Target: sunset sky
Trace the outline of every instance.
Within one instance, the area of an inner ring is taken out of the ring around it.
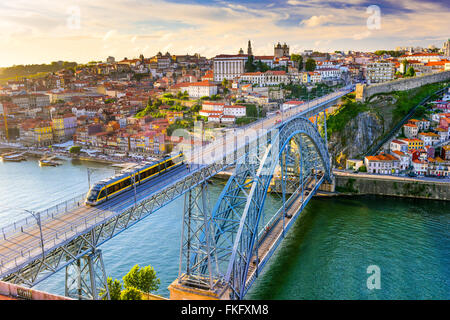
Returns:
[[[415,0],[393,0],[371,1],[362,0],[332,1],[304,0],[252,0],[246,1],[192,0],[50,0],[1,0],[0,5],[0,67],[16,64],[47,63],[58,60],[75,61],[80,63],[96,60],[104,60],[110,55],[120,60],[126,57],[151,56],[160,51],[174,54],[199,53],[209,58],[219,53],[236,53],[241,47],[246,50],[248,39],[252,40],[255,55],[273,54],[273,45],[279,41],[290,45],[291,53],[309,49],[326,51],[343,50],[373,51],[379,49],[393,49],[397,46],[442,46],[443,41],[450,37],[450,6],[448,0],[419,1]],[[366,9],[372,5],[377,5],[381,12],[380,28],[368,28],[367,21],[370,15]]]

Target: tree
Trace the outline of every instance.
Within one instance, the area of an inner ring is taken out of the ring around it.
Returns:
[[[260,60],[258,60],[256,65],[256,69],[260,72],[265,72],[269,70],[270,69],[268,65],[265,63],[264,63]]]
[[[72,146],[69,150],[70,153],[75,154],[79,154],[81,151],[81,146]]]
[[[310,58],[309,57],[306,61],[305,66],[305,70],[308,71],[314,71],[316,67],[316,63],[314,59]]]
[[[249,56],[247,62],[245,64],[245,71],[248,72],[254,72],[256,70],[256,66],[254,64],[254,58],[253,56]]]
[[[160,283],[160,279],[156,277],[156,273],[152,266],[148,266],[141,269],[139,265],[135,265],[123,278],[124,287],[128,289],[129,288],[135,288],[144,292],[149,293],[153,291],[158,289]]]
[[[200,111],[201,107],[202,108],[200,104],[194,104],[196,105],[192,106],[190,110],[195,113]]]
[[[141,287],[137,288],[146,293],[150,293],[150,292],[158,290],[160,283],[160,279],[156,277],[156,272],[153,267],[149,265],[150,266],[143,267],[140,271],[139,278],[140,282],[140,286]]]
[[[405,75],[405,76],[410,77],[414,77],[415,75],[415,71],[413,67],[411,65],[406,72]]]
[[[127,288],[121,292],[120,300],[142,300],[142,293],[137,289],[133,287],[128,287],[130,288]]]
[[[291,60],[298,63],[298,69],[299,71],[303,69],[303,56],[299,54],[292,54],[291,56]]]
[[[222,86],[225,88],[227,88],[229,83],[228,82],[228,81],[225,77],[222,81]]]
[[[110,276],[107,279],[107,284],[109,292],[110,298],[110,300],[120,300],[121,298],[122,285],[120,281],[116,279],[113,280]],[[108,299],[107,298],[106,293],[106,289],[102,289],[100,293],[100,297],[104,300]]]
[[[401,62],[403,71],[403,74],[404,76],[407,70],[407,63],[408,63],[406,59]]]
[[[367,167],[364,165],[363,165],[359,167],[358,171],[361,172],[367,172]]]

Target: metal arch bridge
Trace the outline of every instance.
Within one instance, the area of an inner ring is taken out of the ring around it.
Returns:
[[[242,129],[230,131],[204,147],[185,151],[186,158],[190,165],[189,169],[178,168],[156,180],[150,185],[143,184],[95,208],[85,207],[83,203],[84,194],[42,212],[32,212],[33,216],[2,228],[0,234],[0,280],[33,286],[66,267],[66,296],[82,299],[98,299],[102,289],[106,287],[106,277],[101,254],[100,245],[179,197],[185,194],[185,207],[178,282],[190,286],[199,286],[215,292],[226,287],[230,298],[239,299],[243,297],[298,215],[322,182],[330,177],[330,161],[325,143],[317,131],[317,116],[354,88],[349,86],[333,93],[256,122]],[[227,168],[234,168],[234,172],[223,191],[218,202],[212,211],[207,206],[207,180]],[[275,174],[281,178],[283,205],[273,216],[265,218],[263,212],[266,195]],[[315,126],[307,119],[316,116]],[[264,220],[268,221],[262,229]],[[109,297],[107,289],[105,295]]]

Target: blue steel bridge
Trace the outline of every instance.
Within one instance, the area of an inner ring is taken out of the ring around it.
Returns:
[[[324,181],[330,181],[332,177],[331,166],[326,139],[326,119],[324,123],[325,137],[320,136],[317,123],[318,116],[343,96],[354,90],[353,86],[348,86],[335,92],[250,124],[244,128],[229,130],[209,144],[183,151],[189,168],[182,166],[120,195],[96,207],[84,206],[84,194],[41,212],[31,212],[31,216],[0,229],[0,280],[32,287],[62,269],[66,269],[65,295],[78,299],[99,299],[101,290],[106,287],[106,275],[99,246],[181,196],[185,200],[182,230],[178,279],[174,282],[180,287],[201,289],[223,299],[243,299],[250,288],[308,202]],[[215,204],[209,204],[207,180],[225,170],[233,172]],[[278,191],[282,200],[282,206],[275,212],[265,213],[264,206],[268,191],[275,188],[274,181],[278,181]]]

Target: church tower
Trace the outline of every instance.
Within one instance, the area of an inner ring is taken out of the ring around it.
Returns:
[[[254,55],[253,54],[251,45],[251,41],[249,39],[248,44],[248,49],[247,54],[250,56]]]

